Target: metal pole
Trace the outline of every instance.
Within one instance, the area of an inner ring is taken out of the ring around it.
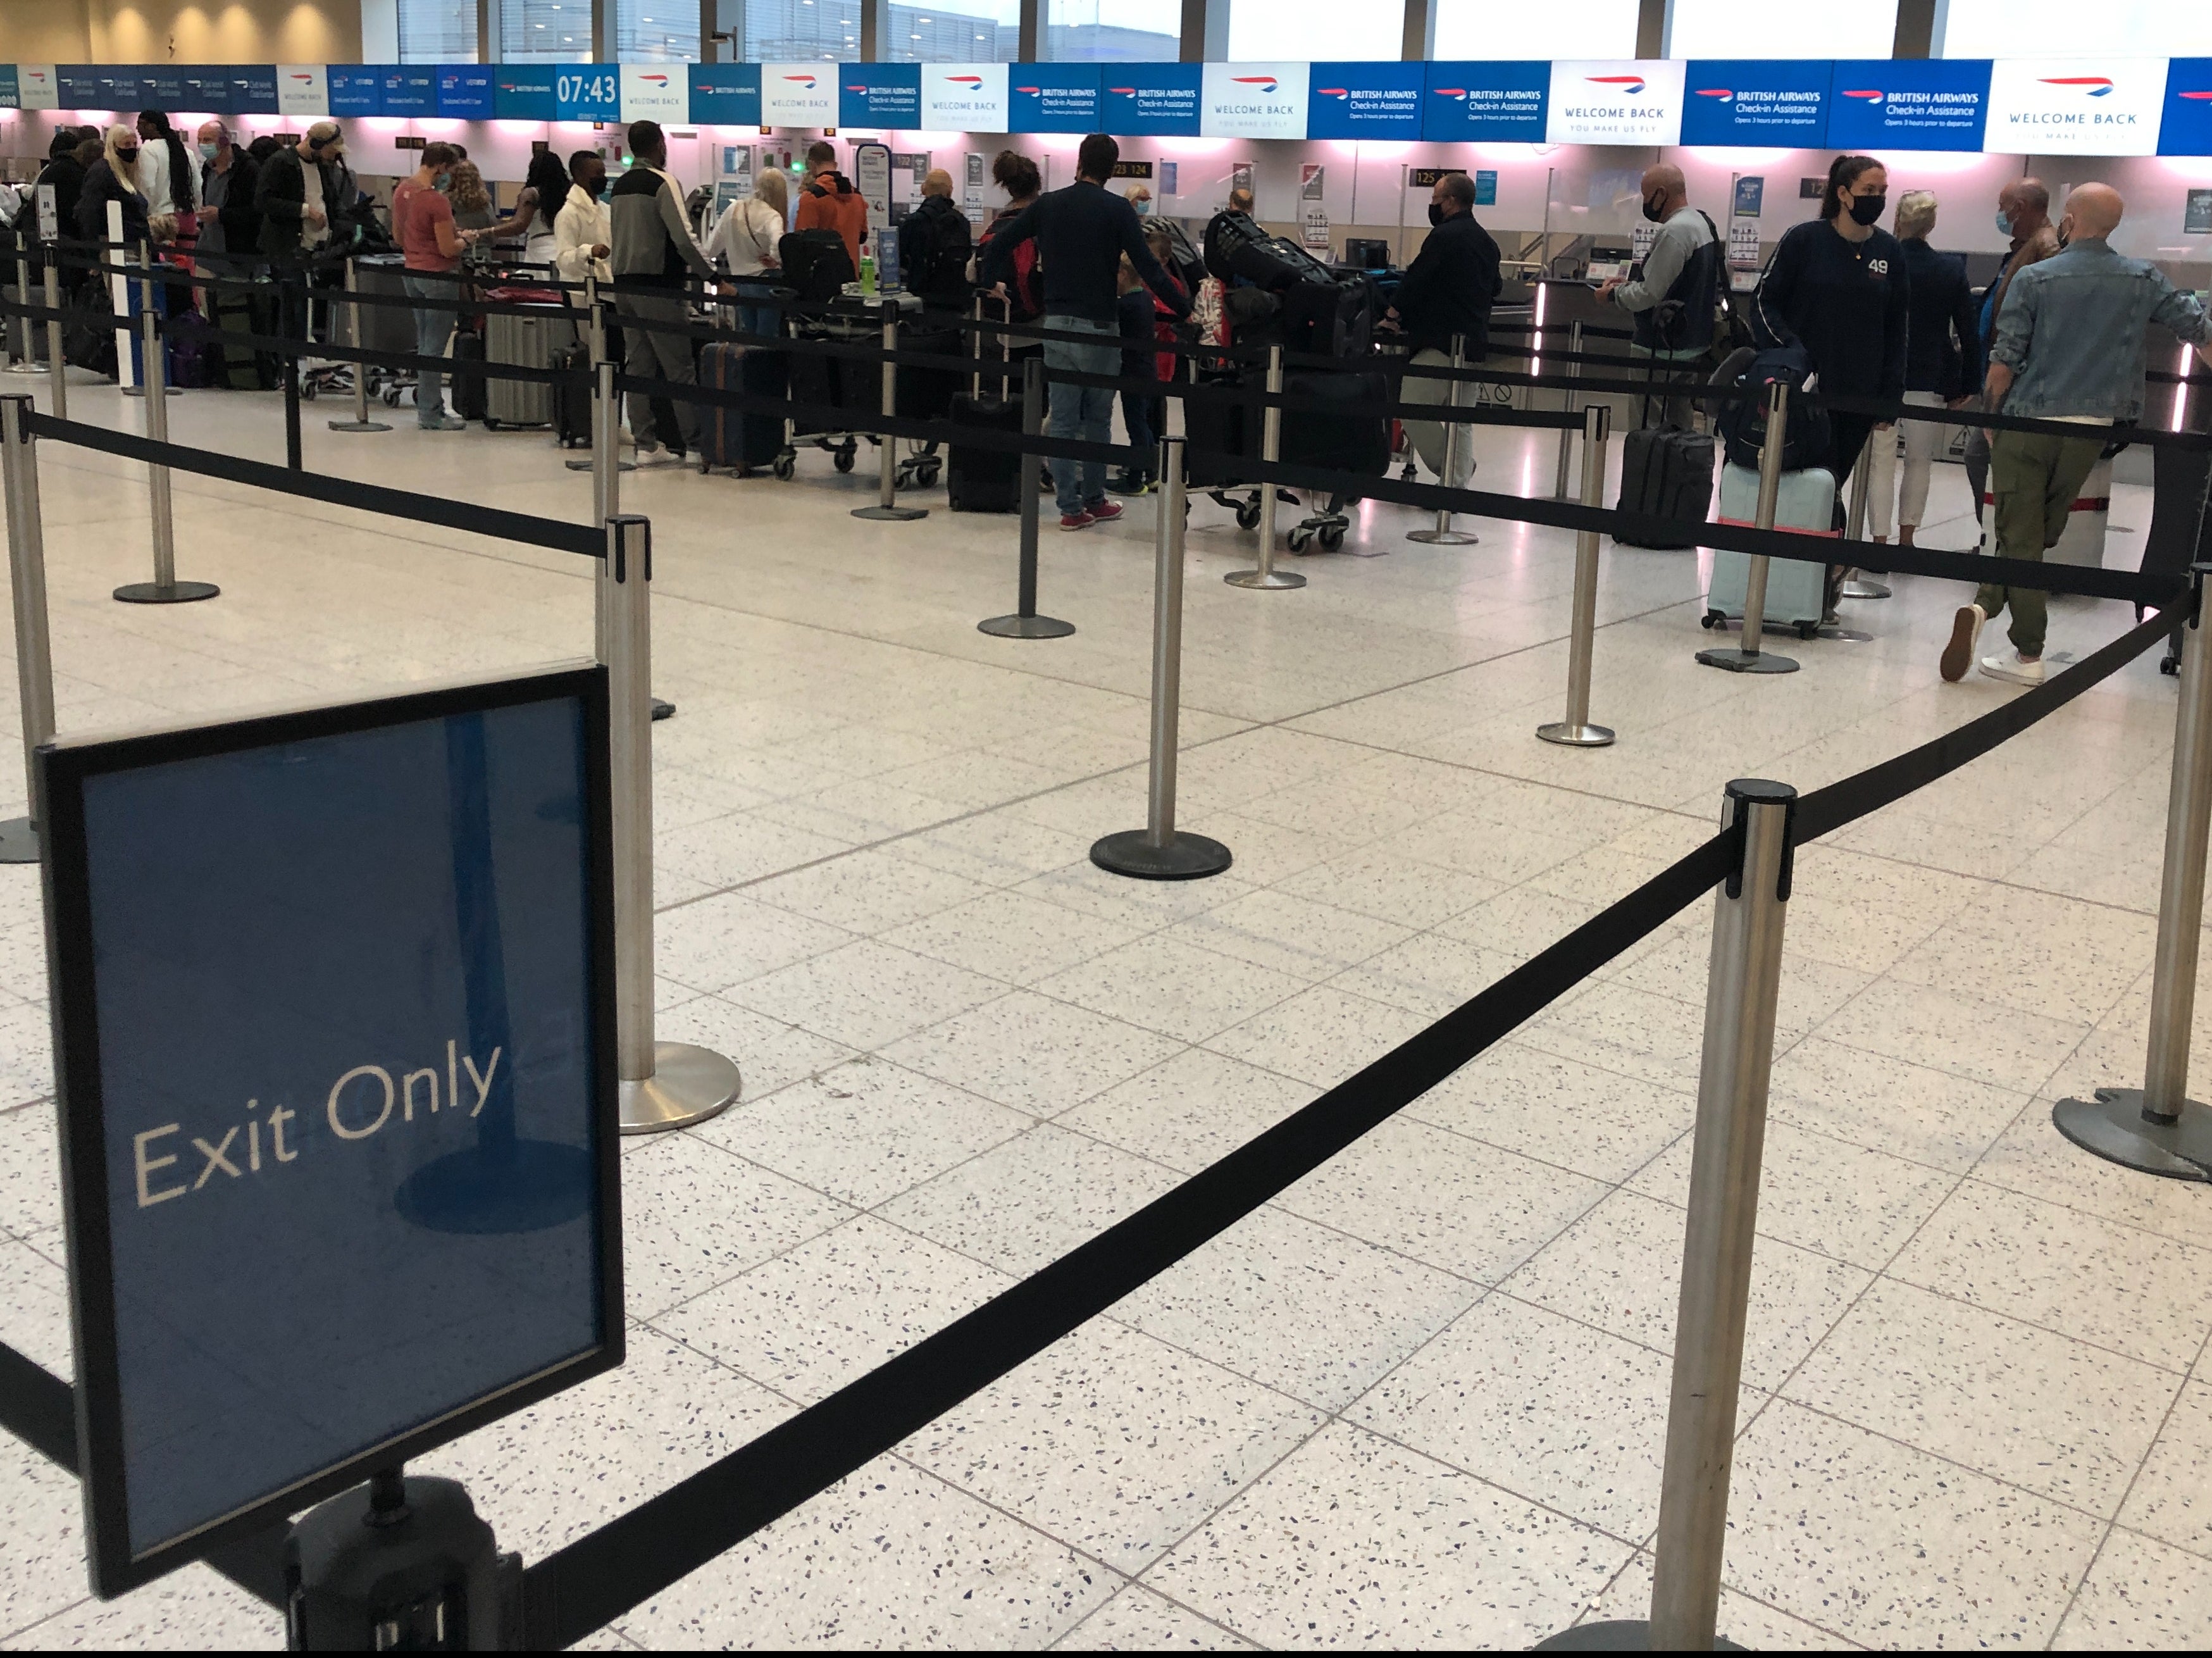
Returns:
[[[1773,674],[1797,671],[1799,665],[1795,659],[1762,652],[1764,610],[1769,571],[1768,556],[1754,555],[1748,559],[1741,649],[1716,648],[1698,652],[1696,659],[1702,664],[1739,672]],[[1787,383],[1778,380],[1769,383],[1765,430],[1761,449],[1755,527],[1764,531],[1772,530],[1781,477],[1789,392]]]
[[[34,374],[45,372],[44,367],[37,361],[34,326],[27,313],[15,319],[18,326],[10,328],[11,348],[16,357],[5,372],[21,374]],[[28,255],[19,248],[16,267],[17,273],[16,293],[21,302],[27,309],[31,301]]]
[[[1851,541],[1863,540],[1869,505],[1871,463],[1864,452],[1851,474],[1845,537]],[[1840,587],[1840,597],[1853,599],[1876,599],[1892,597],[1892,589],[1885,584],[1864,580],[1853,569]],[[1894,445],[1896,439],[1893,428],[1887,432],[1877,430],[1869,434],[1869,446],[1885,440]]]
[[[351,421],[328,421],[328,428],[335,432],[367,433],[391,431],[390,425],[370,420],[368,403],[368,363],[359,360],[353,365],[355,414]],[[357,352],[363,349],[362,320],[363,309],[360,297],[358,261],[349,256],[346,270],[346,295],[350,313],[350,343]]]
[[[1292,590],[1304,587],[1308,581],[1303,574],[1275,569],[1277,489],[1272,480],[1263,479],[1261,484],[1260,541],[1256,568],[1231,572],[1223,578],[1228,585],[1254,590]],[[1273,464],[1279,461],[1282,409],[1272,401],[1262,412],[1262,463]],[[1283,349],[1279,344],[1270,345],[1265,386],[1271,397],[1279,397],[1284,389]]]
[[[897,438],[887,428],[880,436],[878,501],[872,507],[853,509],[853,517],[876,521],[911,521],[928,516],[928,509],[899,507],[896,503]],[[887,422],[896,416],[896,365],[891,357],[897,349],[897,308],[890,298],[880,298],[877,303],[882,316],[881,414]]]
[[[41,855],[38,828],[43,816],[38,793],[36,750],[54,733],[54,702],[36,455],[27,418],[33,406],[29,396],[12,395],[0,399],[0,483],[4,486],[10,581],[28,811],[25,817],[0,823],[0,863],[36,863]]]
[[[1175,829],[1176,772],[1179,736],[1181,628],[1186,518],[1185,438],[1164,435],[1158,444],[1158,510],[1156,523],[1156,584],[1151,743],[1146,826],[1104,836],[1090,848],[1091,861],[1109,872],[1145,879],[1171,880],[1196,878],[1221,873],[1231,865],[1231,853],[1220,841]]]
[[[2212,661],[2209,661],[2203,613],[2204,588],[2212,564],[2194,563],[2183,645],[2143,1088],[2097,1089],[2092,1100],[2065,1099],[2053,1109],[2054,1123],[2067,1138],[2093,1153],[2143,1172],[2194,1181],[2212,1180],[2212,1110],[2187,1096],[2187,1081],[2206,877],[2208,832],[2212,832]]]
[[[291,327],[280,328],[289,347],[283,358],[285,379],[283,391],[287,464],[289,470],[303,471],[300,378],[300,341],[293,338]],[[296,283],[297,307],[280,306],[280,315],[287,324],[295,322],[303,333],[311,327],[305,268],[300,268],[281,274],[279,282]]]
[[[998,637],[1028,639],[1059,638],[1073,634],[1077,629],[1068,622],[1039,615],[1036,610],[1040,526],[1040,492],[1033,487],[1018,489],[1019,539],[1017,612],[979,622],[979,631]],[[1024,360],[1021,428],[1024,439],[1036,439],[1042,434],[1044,416],[1043,365],[1034,355]],[[1016,472],[1025,483],[1032,461],[1026,446],[1016,457]]]
[[[1591,724],[1589,716],[1601,537],[1595,529],[1577,531],[1575,580],[1571,629],[1568,699],[1565,720],[1539,726],[1536,735],[1543,740],[1560,745],[1592,747],[1610,745],[1616,738],[1613,729]],[[1582,504],[1594,509],[1601,507],[1610,416],[1605,404],[1594,404],[1583,410],[1583,469]]]
[[[56,419],[67,419],[66,362],[60,317],[59,246],[58,241],[47,249],[44,273],[45,301],[49,314],[46,325],[48,363],[52,413]]]
[[[166,465],[149,463],[148,468],[155,579],[152,582],[127,584],[114,590],[112,597],[118,601],[137,604],[167,604],[193,602],[216,597],[220,590],[210,583],[178,581],[175,577],[173,519],[170,470]],[[154,282],[149,263],[141,288],[141,351],[145,399],[146,436],[152,443],[168,444],[165,349],[155,311]]]
[[[622,1133],[640,1133],[680,1127],[712,1117],[735,1102],[742,1086],[738,1066],[720,1054],[692,1045],[658,1042],[654,1036],[651,650],[649,607],[652,551],[649,523],[629,514],[608,520],[605,566],[596,588],[600,658],[608,675],[616,932],[618,1068]]]
[[[1454,529],[1450,510],[1439,507],[1433,527],[1408,532],[1407,540],[1429,544],[1473,544],[1480,539],[1476,533]],[[1446,422],[1440,483],[1446,488],[1457,487],[1454,481],[1462,446],[1467,437],[1458,422]],[[1455,372],[1465,367],[1465,336],[1453,336],[1450,366]],[[1455,377],[1449,381],[1446,407],[1456,410],[1461,405],[1461,381]]]
[[[970,337],[969,344],[975,355],[975,367],[971,376],[970,398],[980,402],[982,396],[982,355],[984,335],[982,328],[984,308],[982,294],[979,291],[974,297],[972,305],[973,319],[975,327]],[[1004,395],[1003,385],[1000,395]]]
[[[1559,431],[1554,495],[1557,500],[1569,499],[1570,478],[1570,458],[1573,434],[1571,428],[1563,427]],[[1578,319],[1571,322],[1570,332],[1570,361],[1567,370],[1569,377],[1577,382],[1582,378],[1579,357],[1582,350],[1583,322]],[[1571,388],[1561,392],[1563,411],[1571,411],[1575,393]],[[1541,338],[1539,335],[1538,343],[1540,349]]]

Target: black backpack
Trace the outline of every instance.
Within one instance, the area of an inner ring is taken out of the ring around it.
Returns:
[[[778,243],[783,287],[789,288],[799,301],[807,303],[823,303],[838,299],[845,284],[855,281],[858,276],[842,234],[830,228],[815,228],[788,233]]]
[[[1749,394],[1724,404],[1717,422],[1729,464],[1757,470],[1767,431],[1765,386],[1778,381],[1787,382],[1792,392],[1786,413],[1782,465],[1785,471],[1825,465],[1831,447],[1827,412],[1802,395],[1815,374],[1809,355],[1802,345],[1790,345],[1757,352],[1732,380],[1735,387]]]
[[[927,210],[910,213],[899,227],[902,275],[905,286],[928,302],[948,307],[965,307],[971,288],[965,273],[972,252],[972,228],[965,216],[956,210]]]

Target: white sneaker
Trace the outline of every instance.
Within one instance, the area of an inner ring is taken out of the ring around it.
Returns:
[[[2041,685],[2045,681],[2045,666],[2041,659],[2029,659],[2014,653],[1983,659],[1980,664],[1980,673],[1993,679],[2028,686]]]
[[[635,460],[637,466],[643,467],[668,464],[674,459],[669,452],[657,444],[638,443],[635,450]]]
[[[1972,663],[1980,630],[1988,618],[1978,603],[1960,608],[1955,615],[1953,633],[1940,659],[1939,671],[1943,682],[1954,683],[1962,679]]]

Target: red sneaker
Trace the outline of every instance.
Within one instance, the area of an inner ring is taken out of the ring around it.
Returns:
[[[1124,509],[1119,502],[1105,500],[1086,505],[1085,511],[1090,519],[1097,521],[1111,521],[1123,515]]]
[[[1086,510],[1061,515],[1060,528],[1064,531],[1079,531],[1090,527],[1096,520],[1093,514]]]

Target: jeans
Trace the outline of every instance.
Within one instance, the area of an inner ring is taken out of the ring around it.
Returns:
[[[1651,389],[1638,399],[1639,426],[1647,429],[1670,428],[1687,431],[1695,429],[1693,390],[1703,381],[1703,354],[1680,359],[1632,343],[1629,349],[1636,366],[1630,370],[1631,376],[1644,381]],[[1680,367],[1668,366],[1677,361]]]
[[[2110,435],[2106,428],[2094,428],[2079,439],[2001,429],[1990,434],[1990,466],[1998,556],[2039,562],[2062,537],[2073,504]],[[1974,601],[1993,619],[2009,604],[2013,615],[2008,635],[2023,657],[2038,658],[2042,654],[2047,629],[2046,595],[2042,592],[1984,583]]]
[[[426,358],[443,358],[454,330],[455,311],[426,307],[413,311],[416,335],[416,355]],[[418,371],[416,400],[418,425],[433,428],[444,418],[444,376],[441,372],[426,368]],[[406,293],[416,301],[451,301],[459,291],[456,284],[434,277],[419,277],[409,273],[402,278]]]
[[[1116,324],[1065,315],[1047,315],[1042,325],[1053,331],[1095,334],[1100,342],[1095,345],[1052,339],[1043,343],[1046,369],[1106,377],[1116,376],[1120,363],[1120,337]],[[1047,434],[1059,440],[1109,444],[1114,393],[1111,389],[1060,384],[1050,390]],[[1105,499],[1106,464],[1103,461],[1060,459],[1052,461],[1056,501],[1063,515],[1073,515]]]
[[[1123,417],[1130,445],[1139,452],[1142,458],[1127,470],[1139,476],[1150,476],[1157,468],[1157,445],[1161,434],[1163,400],[1126,390],[1121,393]]]
[[[741,303],[737,307],[738,326],[742,332],[772,337],[780,334],[781,311],[772,306]],[[774,293],[773,284],[763,279],[739,278],[732,284],[741,301],[746,299],[769,299]]]
[[[1875,434],[1870,452],[1869,530],[1872,535],[1887,536],[1891,531],[1890,510],[1893,494],[1897,495],[1897,521],[1903,527],[1916,528],[1923,519],[1936,445],[1947,428],[1935,422],[1907,420],[1898,422],[1896,432]],[[1943,407],[1945,399],[1936,392],[1908,391],[1903,398],[1907,406],[1930,409]],[[1904,449],[1902,491],[1896,490],[1897,440],[1900,434]]]
[[[1445,422],[1408,420],[1404,422],[1405,436],[1419,458],[1446,488],[1464,488],[1474,470],[1471,426],[1461,424],[1450,446],[1453,452],[1450,476],[1446,476],[1445,461],[1447,426]],[[1473,406],[1478,389],[1472,384],[1433,377],[1408,375],[1403,377],[1401,401],[1409,404],[1449,404],[1454,406]],[[1424,348],[1409,360],[1413,367],[1449,367],[1449,353],[1435,348]]]
[[[641,326],[625,330],[627,349],[625,373],[635,379],[659,379],[680,386],[694,385],[696,375],[689,337]],[[622,295],[617,296],[617,314],[645,323],[683,325],[688,322],[686,305],[680,293],[664,297]],[[627,396],[627,409],[632,436],[641,448],[655,442],[652,398],[633,392]],[[674,400],[676,422],[686,450],[696,454],[699,447],[699,404],[694,400],[678,398]]]

